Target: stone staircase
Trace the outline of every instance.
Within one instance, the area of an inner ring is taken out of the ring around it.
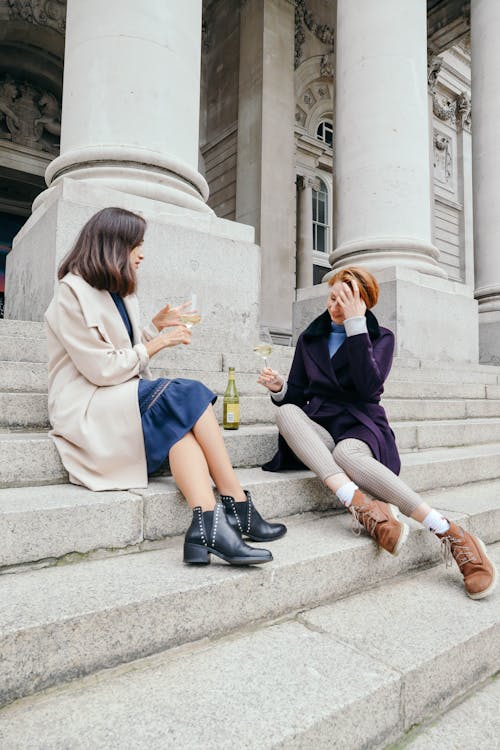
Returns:
[[[412,521],[410,537],[398,559],[377,551],[368,536],[352,536],[349,518],[309,472],[265,473],[257,467],[274,453],[277,436],[270,399],[255,382],[258,365],[253,355],[174,350],[155,359],[155,375],[198,377],[219,393],[225,389],[227,365],[235,364],[244,426],[224,436],[233,461],[264,515],[285,519],[290,533],[272,545],[275,562],[258,568],[237,569],[215,561],[206,568],[190,568],[182,564],[182,535],[191,517],[169,474],[154,479],[146,490],[94,493],[71,485],[47,434],[45,339],[42,324],[0,320],[0,646],[0,747],[10,750],[30,748],[273,748],[383,748],[417,730],[411,728],[437,715],[498,671],[500,647],[500,594],[475,603],[465,596],[458,571],[438,566],[439,546],[432,536]],[[402,451],[402,476],[429,502],[483,537],[500,567],[500,368],[397,360],[383,399]],[[271,362],[286,373],[293,351],[277,346]]]

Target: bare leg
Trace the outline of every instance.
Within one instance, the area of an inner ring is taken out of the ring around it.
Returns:
[[[179,489],[184,496],[188,504],[192,508],[199,506],[205,511],[213,510],[215,502],[213,494],[212,483],[205,456],[192,431],[188,433],[170,448],[169,461],[173,477]]]
[[[427,503],[423,502],[413,511],[410,517],[421,523],[432,510],[432,509]]]
[[[210,404],[193,427],[192,431],[205,457],[209,472],[220,494],[232,496],[237,502],[246,501],[246,497],[230,461],[213,408]]]

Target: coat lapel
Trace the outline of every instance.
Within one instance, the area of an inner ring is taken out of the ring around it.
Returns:
[[[345,341],[330,360],[328,345],[328,339],[331,329],[331,320],[327,309],[325,311],[312,322],[304,332],[304,338],[307,343],[307,348],[308,352],[318,367],[325,374],[336,383],[339,383],[335,371],[348,364],[348,351]],[[378,323],[372,312],[368,309],[365,314],[369,336],[373,340],[379,337],[380,333]]]
[[[69,273],[62,280],[72,288],[78,298],[86,323],[89,328],[95,327],[99,330],[104,339],[118,348],[130,346],[130,340],[122,319],[111,296],[107,291],[94,288],[78,275]],[[135,339],[136,333],[132,317],[130,315]]]

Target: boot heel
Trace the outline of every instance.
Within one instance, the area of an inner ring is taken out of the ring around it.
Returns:
[[[207,547],[205,547],[200,545],[189,543],[184,543],[184,563],[191,564],[210,564],[210,559]]]

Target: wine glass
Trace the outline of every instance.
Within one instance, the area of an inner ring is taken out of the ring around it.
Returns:
[[[196,293],[192,292],[190,294],[190,309],[186,310],[181,313],[180,318],[181,322],[185,324],[188,329],[190,329],[201,321],[201,315],[197,307],[197,297]]]
[[[259,330],[259,340],[254,346],[253,350],[263,359],[265,368],[269,367],[268,366],[267,359],[270,355],[272,353],[273,343],[268,327],[261,326]]]

